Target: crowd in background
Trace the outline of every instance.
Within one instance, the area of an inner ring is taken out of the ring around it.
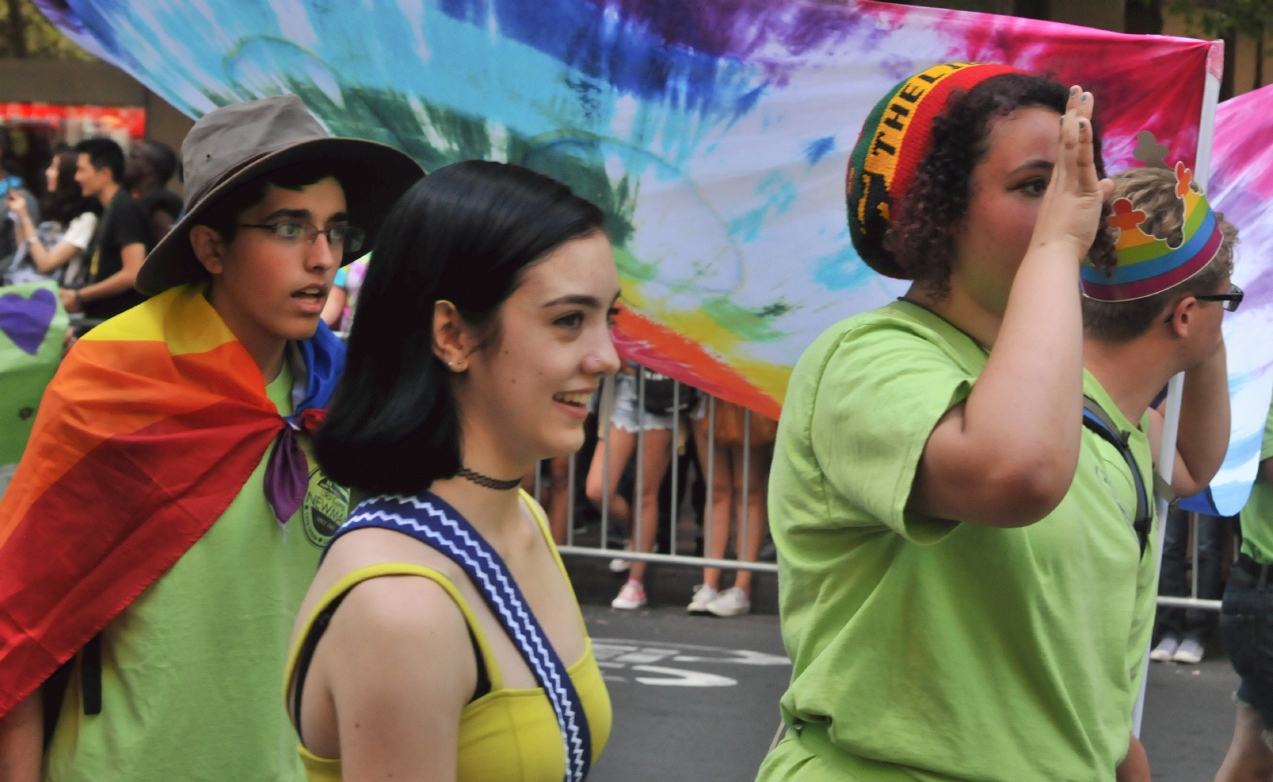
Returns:
[[[640,551],[669,553],[672,518],[668,496],[674,448],[680,472],[678,500],[689,499],[698,536],[694,553],[716,559],[731,557],[757,562],[767,533],[765,488],[776,422],[719,399],[714,404],[690,386],[681,386],[675,410],[671,379],[629,362],[616,378],[604,419],[594,398],[589,445],[576,461],[577,489],[575,520],[567,521],[568,459],[555,459],[545,473],[543,501],[559,543],[565,543],[568,522],[599,538],[602,504],[606,505],[609,541],[631,552],[637,545],[633,509],[641,506]],[[181,198],[165,186],[179,174],[174,150],[155,140],[138,141],[127,153],[109,139],[96,138],[56,149],[42,182],[27,183],[18,176],[15,157],[6,156],[5,200],[9,210],[0,226],[0,272],[6,285],[52,281],[62,289],[70,310],[82,309],[90,318],[80,330],[136,303],[132,284],[137,270],[122,261],[129,251],[145,255],[163,238],[181,213]],[[702,582],[688,599],[690,612],[730,617],[750,611],[752,571],[738,570],[732,585],[722,589],[720,568],[705,568]],[[371,255],[339,269],[324,309],[322,318],[337,334],[348,335]],[[646,606],[644,579],[647,563],[617,558],[610,563],[612,572],[630,574],[611,604],[620,610]],[[99,303],[84,301],[83,289],[116,275],[128,286]],[[594,458],[596,442],[610,451],[608,476],[603,458]],[[711,503],[706,500],[709,451],[713,453]],[[644,432],[641,469],[636,470],[637,436]],[[644,373],[644,407],[639,406],[638,373]],[[673,443],[673,416],[679,416],[679,434]],[[714,410],[714,432],[708,421],[708,408]],[[744,459],[744,426],[750,428]],[[710,504],[712,525],[703,523]],[[747,513],[746,540],[740,518]]]
[[[541,467],[541,497],[559,544],[567,541],[567,524],[575,524],[584,541],[589,533],[600,542],[601,508],[605,506],[610,544],[633,552],[637,544],[633,514],[638,490],[641,494],[640,551],[670,553],[672,516],[669,496],[673,449],[680,472],[677,507],[688,504],[696,531],[693,553],[714,559],[774,560],[772,545],[764,545],[768,535],[766,486],[776,422],[719,399],[710,405],[708,396],[682,384],[674,412],[670,379],[629,361],[614,381],[613,397],[602,422],[599,393],[591,405],[590,440],[576,460],[576,497],[567,498],[569,459],[559,458]],[[0,193],[9,208],[0,223],[0,278],[6,286],[51,280],[70,293],[120,272],[122,249],[139,244],[143,255],[162,239],[182,212],[182,200],[166,185],[180,176],[177,155],[167,144],[147,139],[134,144],[126,154],[114,141],[99,138],[55,150],[42,182],[24,182],[15,157],[0,142]],[[1160,594],[1184,597],[1192,593],[1193,570],[1197,567],[1197,598],[1219,599],[1224,589],[1224,544],[1241,534],[1233,520],[1200,515],[1196,563],[1186,512],[1173,509],[1167,524]],[[1215,612],[1164,607],[1159,613],[1152,660],[1199,663],[1215,627]],[[730,587],[722,589],[720,568],[706,568],[687,605],[689,612],[730,616],[750,611],[752,571],[738,570]],[[366,256],[339,270],[321,317],[337,334],[348,334],[370,257]],[[611,604],[617,609],[635,609],[648,604],[643,582],[648,563],[615,557],[609,564],[612,572],[630,574]],[[103,316],[134,302],[130,279],[117,304],[82,307]],[[92,266],[91,254],[105,250],[107,272]],[[644,373],[645,408],[638,405],[638,373]],[[706,499],[709,451],[713,456],[710,504]],[[641,465],[637,470],[637,434],[644,432]],[[708,407],[715,410],[714,429],[709,436]],[[673,442],[673,415],[680,417],[677,440]],[[597,445],[609,449],[609,467],[600,455]],[[750,427],[745,457],[743,427]]]

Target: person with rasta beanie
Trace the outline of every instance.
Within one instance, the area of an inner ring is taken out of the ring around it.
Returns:
[[[1137,477],[1120,454],[1083,427],[1084,394],[1111,408],[1108,395],[1083,371],[1079,267],[1086,256],[1102,270],[1116,263],[1102,217],[1111,184],[1104,176],[1090,93],[999,65],[946,62],[909,77],[882,99],[868,117],[850,160],[847,184],[849,233],[860,258],[881,274],[913,281],[901,300],[835,324],[810,345],[793,370],[775,445],[768,509],[779,557],[782,633],[794,666],[791,683],[780,704],[787,734],[761,765],[759,780],[953,781],[1023,782],[1068,779],[1148,779],[1148,765],[1130,723],[1154,606],[1153,563],[1122,509],[1136,506]],[[1149,465],[1145,435],[1132,435],[1142,471]]]
[[[305,772],[295,753],[296,734],[278,703],[290,628],[327,540],[347,515],[349,494],[313,466],[309,442],[344,366],[344,347],[318,318],[337,270],[374,241],[388,207],[424,172],[409,156],[383,144],[331,137],[294,95],[217,108],[196,122],[183,144],[188,199],[184,216],[144,260],[136,284],[150,299],[96,327],[74,345],[43,397],[28,447],[0,506],[0,780],[298,780]]]

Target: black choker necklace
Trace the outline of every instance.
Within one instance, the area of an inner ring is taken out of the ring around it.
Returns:
[[[503,491],[510,490],[518,487],[523,482],[521,478],[506,480],[501,480],[483,475],[465,467],[461,467],[458,471],[456,475],[485,488]]]

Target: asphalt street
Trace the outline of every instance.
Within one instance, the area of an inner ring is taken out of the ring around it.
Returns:
[[[603,562],[575,563],[569,568],[584,605],[584,615],[609,687],[615,716],[609,743],[589,779],[599,782],[665,782],[683,780],[752,780],[778,725],[777,704],[791,673],[783,650],[769,576],[758,580],[759,613],[728,619],[687,615],[684,609],[698,572],[682,568],[654,568],[649,583],[652,607],[632,612],[615,611],[607,605],[624,578],[605,571]],[[1211,656],[1199,666],[1152,663],[1142,737],[1150,758],[1155,782],[1206,782],[1213,778],[1231,739],[1237,678],[1223,656]]]
[[[790,666],[781,643],[776,615],[754,615],[725,619],[686,615],[682,606],[625,612],[585,605],[584,614],[613,704],[614,722],[608,745],[589,778],[593,782],[635,782],[681,780],[752,780],[780,722],[777,705],[790,677]]]

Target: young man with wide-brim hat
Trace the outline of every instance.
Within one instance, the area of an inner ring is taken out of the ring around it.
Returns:
[[[42,400],[30,444],[0,507],[0,779],[27,780],[303,779],[294,732],[277,701],[290,628],[327,538],[347,514],[349,494],[323,477],[307,446],[343,366],[343,347],[319,317],[338,267],[370,249],[388,208],[424,172],[409,156],[379,143],[331,137],[294,95],[223,107],[198,120],[183,145],[187,212],[147,257],[136,284],[151,299],[96,328],[76,344]]]

